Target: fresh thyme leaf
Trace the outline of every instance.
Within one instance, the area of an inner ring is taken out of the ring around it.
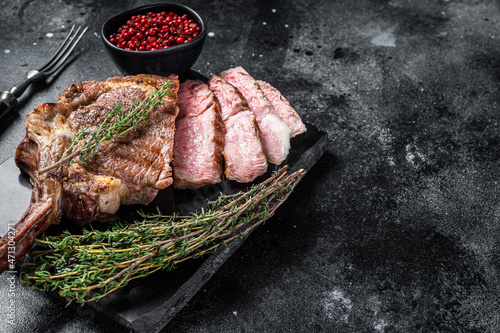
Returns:
[[[61,297],[81,303],[98,300],[124,286],[133,279],[144,277],[161,269],[172,270],[180,262],[215,251],[219,246],[235,238],[241,237],[272,216],[276,210],[288,197],[305,174],[305,170],[300,170],[288,175],[284,168],[260,184],[252,186],[247,192],[230,195],[221,194],[219,198],[209,204],[209,208],[188,216],[164,216],[159,212],[155,214],[138,213],[142,219],[129,224],[119,222],[106,230],[84,230],[83,235],[73,235],[67,232],[57,236],[41,235],[36,241],[37,248],[21,266],[23,284],[42,291],[57,290]]]

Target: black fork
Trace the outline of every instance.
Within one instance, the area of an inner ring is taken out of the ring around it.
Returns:
[[[8,91],[2,91],[0,94],[0,118],[2,118],[8,111],[16,106],[18,102],[17,100],[32,83],[47,77],[52,74],[63,65],[63,64],[70,55],[77,45],[87,30],[87,27],[82,30],[79,26],[76,30],[74,25],[64,41],[49,61],[37,70],[31,70],[27,72],[26,79],[13,87]]]

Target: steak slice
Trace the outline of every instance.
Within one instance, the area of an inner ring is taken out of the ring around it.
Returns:
[[[257,80],[257,83],[264,93],[266,97],[274,108],[279,117],[290,127],[291,131],[291,137],[304,133],[307,130],[299,115],[298,114],[288,101],[281,93],[281,92],[265,81]]]
[[[222,119],[226,128],[224,139],[223,153],[225,162],[225,175],[229,179],[244,183],[250,182],[267,171],[268,166],[264,150],[259,128],[254,115],[251,111],[246,100],[243,96],[240,91],[218,75],[213,75],[208,83],[209,87],[214,93],[219,103]]]
[[[29,250],[35,238],[52,224],[58,224],[63,215],[81,225],[97,220],[105,222],[116,219],[115,214],[121,204],[147,204],[153,200],[159,190],[172,184],[171,162],[175,129],[175,121],[178,111],[176,104],[179,84],[176,75],[166,78],[150,75],[138,75],[111,78],[103,82],[89,81],[72,84],[64,90],[57,103],[44,103],[33,110],[26,116],[26,136],[16,150],[15,160],[20,169],[28,173],[33,180],[33,191],[29,207],[20,219],[7,235],[0,239],[0,274],[9,266],[9,256],[14,255],[16,261]],[[172,84],[170,94],[164,98],[162,103],[151,111],[146,121],[123,137],[99,145],[97,154],[84,164],[77,163],[67,164],[40,175],[37,171],[58,161],[77,132],[84,127],[92,131],[100,125],[110,110],[120,101],[126,108],[135,100],[142,100],[169,80]]]
[[[174,168],[174,187],[180,189],[193,189],[209,184],[215,184],[221,182],[222,168],[222,157],[224,133],[225,129],[214,93],[210,90],[206,84],[198,80],[186,80],[180,85],[178,102],[179,114],[176,123],[177,130],[175,134],[174,145],[174,159],[172,163]]]
[[[273,164],[279,165],[285,160],[289,152],[290,146],[290,135],[291,131],[289,126],[279,117],[271,104],[267,99],[254,78],[240,66],[226,70],[219,75],[234,86],[239,89],[248,102],[249,106],[255,116],[260,129],[267,161]]]

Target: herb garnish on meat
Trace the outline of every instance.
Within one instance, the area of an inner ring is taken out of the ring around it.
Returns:
[[[56,291],[70,302],[74,301],[81,303],[98,300],[104,296],[124,286],[133,279],[143,277],[161,269],[171,270],[181,261],[215,251],[218,247],[235,238],[245,234],[271,217],[274,213],[285,201],[305,174],[305,170],[301,169],[289,175],[283,168],[261,183],[254,185],[246,192],[229,195],[220,195],[217,200],[209,204],[209,208],[190,216],[170,216],[142,214],[142,220],[131,223],[117,223],[106,231],[87,230],[81,235],[74,235],[67,232],[62,235],[54,236],[44,235],[36,239],[35,243],[38,247],[21,266],[23,284],[42,291]]]
[[[108,114],[97,130],[92,132],[84,127],[76,134],[67,148],[64,154],[58,162],[37,171],[39,174],[49,171],[65,163],[74,163],[77,156],[80,163],[84,163],[88,161],[90,157],[96,154],[96,149],[101,143],[115,139],[119,137],[123,137],[147,119],[149,111],[162,103],[162,99],[170,93],[169,87],[173,84],[169,81],[162,84],[160,88],[151,93],[142,101],[137,100],[133,102],[129,109],[124,109],[123,103],[118,103]]]

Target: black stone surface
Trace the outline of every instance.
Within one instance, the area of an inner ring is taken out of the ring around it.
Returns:
[[[328,150],[273,219],[259,227],[162,331],[174,332],[500,332],[500,245],[499,127],[500,35],[499,3],[495,1],[442,0],[340,1],[319,0],[263,1],[181,1],[197,10],[206,20],[210,34],[201,55],[193,69],[207,76],[240,64],[256,77],[269,81],[284,93],[306,122],[328,133]],[[101,22],[118,11],[147,3],[143,1],[3,1],[0,16],[0,91],[21,80],[26,71],[49,57],[72,24],[88,25],[90,29],[71,62],[57,76],[30,88],[21,100],[19,111],[0,120],[0,163],[8,159],[24,135],[23,117],[39,103],[53,101],[69,83],[84,80],[102,80],[118,73],[105,53],[98,35]],[[15,296],[9,299],[10,284],[5,274],[0,277],[0,329],[6,332],[106,332],[104,328],[88,319],[94,314],[85,310],[75,311],[50,298],[14,284]],[[5,323],[10,299],[15,299],[15,326]]]

